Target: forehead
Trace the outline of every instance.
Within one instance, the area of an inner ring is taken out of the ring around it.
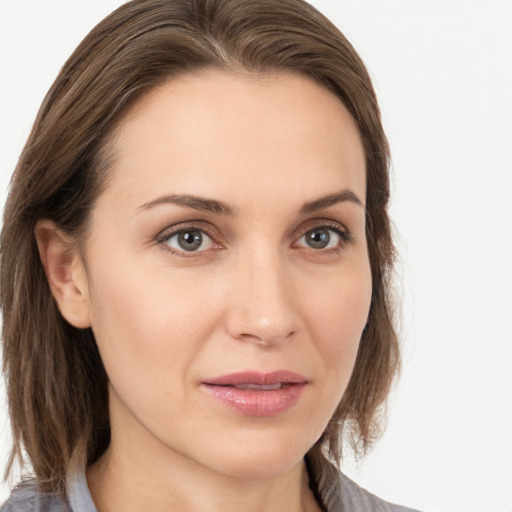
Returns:
[[[115,141],[115,159],[112,176],[117,189],[130,187],[141,200],[150,200],[158,186],[174,193],[193,193],[204,196],[263,192],[278,195],[285,191],[289,196],[320,195],[326,192],[315,188],[351,188],[365,201],[365,158],[359,132],[355,122],[338,97],[309,78],[296,74],[282,72],[262,75],[254,75],[214,70],[207,70],[174,78],[143,96],[127,113],[116,134]]]

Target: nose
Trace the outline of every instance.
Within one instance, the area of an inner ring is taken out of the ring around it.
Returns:
[[[229,310],[227,314],[227,329],[231,337],[239,340],[267,346],[278,345],[292,338],[299,330],[300,318],[294,304],[295,295],[292,276],[290,270],[279,254],[269,254],[264,251],[259,251],[239,258],[233,269],[229,302]]]

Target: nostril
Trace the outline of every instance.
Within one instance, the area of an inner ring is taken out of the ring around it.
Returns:
[[[262,333],[258,334],[244,333],[240,334],[240,338],[246,341],[251,342],[262,345],[271,346],[279,344],[293,337],[296,331],[288,331],[290,332],[278,333]]]

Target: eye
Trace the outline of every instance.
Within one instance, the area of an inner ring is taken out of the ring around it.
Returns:
[[[200,252],[210,249],[214,246],[213,239],[204,232],[198,229],[183,229],[166,236],[162,241],[172,250],[179,252]]]
[[[299,246],[311,248],[317,250],[326,250],[340,248],[347,243],[351,241],[351,238],[349,234],[341,229],[327,226],[319,226],[305,232],[295,244]]]

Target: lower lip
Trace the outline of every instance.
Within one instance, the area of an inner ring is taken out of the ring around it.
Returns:
[[[275,416],[286,411],[297,403],[305,387],[305,383],[285,384],[282,388],[275,390],[265,390],[241,389],[229,386],[224,386],[208,384],[203,384],[203,387],[213,396],[227,406],[247,416],[264,417],[268,417]]]

